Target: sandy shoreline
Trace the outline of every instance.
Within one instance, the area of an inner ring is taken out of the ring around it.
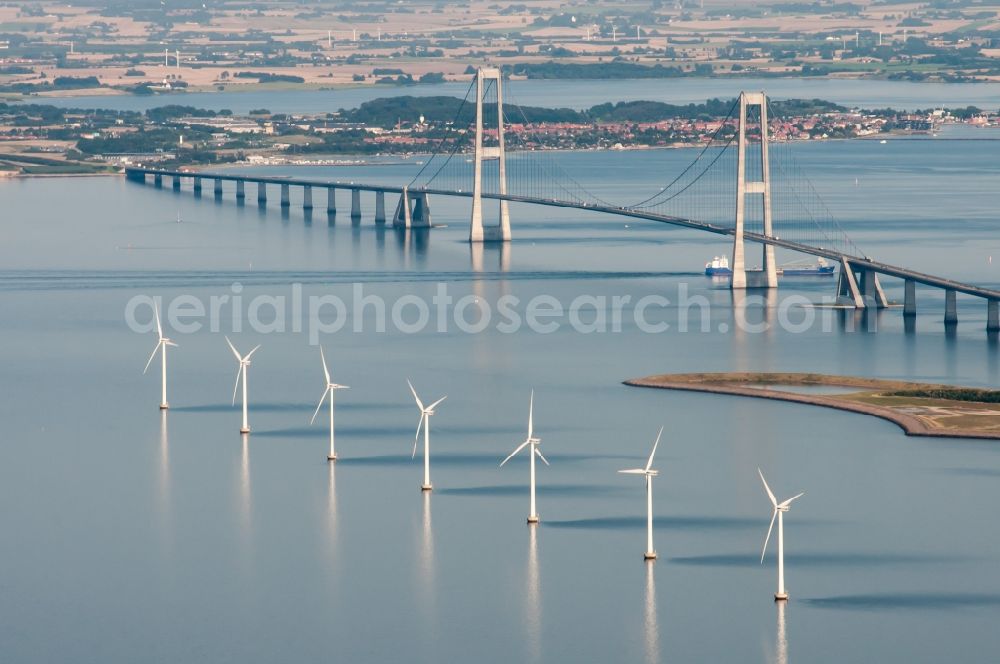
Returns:
[[[1000,439],[1000,431],[988,431],[959,428],[947,429],[931,426],[922,418],[890,408],[826,395],[797,393],[762,387],[741,386],[750,384],[761,385],[761,382],[751,379],[767,374],[664,374],[626,380],[623,384],[639,387],[666,389],[775,400],[829,408],[871,416],[890,421],[898,426],[909,436],[953,438]],[[918,383],[815,374],[770,374],[775,379],[768,382],[784,384],[821,385],[840,387],[858,387],[859,391],[875,389],[889,390],[946,387],[954,387]],[[707,380],[700,380],[696,377],[711,377]]]

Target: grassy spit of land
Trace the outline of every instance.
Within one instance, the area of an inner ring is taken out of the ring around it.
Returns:
[[[663,374],[627,380],[625,384],[633,386],[692,391],[778,400],[839,409],[878,417],[897,423],[908,435],[919,436],[978,438],[1000,438],[1000,391],[916,382],[808,373],[772,373],[740,372],[736,373],[705,373]],[[795,392],[795,387],[814,387],[818,386],[848,388],[845,392],[833,394]]]

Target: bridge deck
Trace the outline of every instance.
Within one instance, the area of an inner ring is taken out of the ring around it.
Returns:
[[[780,247],[801,253],[825,258],[838,263],[844,259],[857,268],[934,287],[992,300],[1000,300],[1000,291],[968,284],[849,254],[822,247],[818,247],[747,232],[744,236],[746,240]],[[167,177],[188,177],[237,182],[347,189],[353,190],[402,194],[403,186],[367,184],[368,183],[303,179],[287,177],[162,170],[143,168],[126,168],[126,176],[160,175]],[[733,229],[695,220],[668,216],[629,208],[598,205],[592,203],[530,197],[508,194],[482,193],[483,198],[605,213],[695,229],[720,235],[733,235]],[[430,188],[414,188],[407,190],[413,193],[425,193],[429,195],[472,198],[472,192]]]

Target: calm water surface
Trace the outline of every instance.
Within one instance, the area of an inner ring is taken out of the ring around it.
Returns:
[[[630,79],[589,81],[525,80],[512,82],[505,90],[506,100],[522,105],[567,107],[581,109],[607,102],[650,100],[677,104],[698,103],[711,98],[731,99],[737,96],[740,90],[765,90],[775,98],[819,98],[850,106],[873,108],[925,109],[931,107],[962,107],[971,104],[990,109],[1000,108],[1000,83],[919,83],[895,81],[832,79],[720,78],[716,79],[686,78],[682,79],[641,80]],[[327,90],[306,90],[190,93],[152,96],[85,96],[66,98],[39,97],[34,100],[59,106],[141,111],[166,104],[183,104],[214,110],[229,109],[237,113],[246,113],[253,109],[266,108],[273,112],[298,113],[321,113],[356,107],[371,99],[401,95],[428,96],[433,95],[464,96],[470,84],[464,82],[403,87],[373,86]]]
[[[474,254],[466,242],[468,203],[431,200],[437,227],[427,235],[375,229],[368,198],[360,226],[341,217],[245,206],[140,186],[111,178],[5,181],[0,283],[0,533],[0,652],[4,661],[198,662],[345,661],[664,661],[806,662],[992,660],[1000,643],[1000,532],[993,507],[1000,499],[1000,449],[992,442],[908,439],[889,422],[790,404],[624,387],[622,379],[659,372],[764,370],[827,372],[993,386],[1000,380],[1000,348],[984,334],[985,305],[962,300],[957,331],[944,333],[941,294],[920,290],[917,330],[906,334],[898,310],[881,312],[875,333],[834,318],[829,330],[746,332],[733,328],[733,295],[698,274],[705,260],[728,249],[714,237],[606,217],[513,206],[515,242]],[[679,332],[674,309],[661,314],[672,330],[648,335],[627,322],[618,333],[387,332],[339,332],[323,339],[337,381],[351,386],[338,401],[338,464],[326,463],[326,430],[308,422],[324,384],[317,351],[304,333],[264,334],[231,330],[169,333],[181,346],[170,354],[170,414],[158,412],[159,372],[141,373],[155,338],[128,331],[122,312],[134,294],[211,298],[243,282],[243,296],[288,294],[293,281],[310,294],[350,295],[353,281],[392,301],[407,293],[430,297],[444,281],[454,296],[551,295],[566,303],[580,295],[675,295],[682,284],[711,303],[709,332]],[[797,147],[797,156],[858,243],[877,258],[996,287],[999,171],[994,143],[929,141],[820,143]],[[654,190],[691,155],[681,151],[560,155],[585,184],[610,194]],[[774,554],[758,564],[770,508],[755,471],[759,465],[782,497],[806,490],[785,521],[789,604],[774,606]],[[535,424],[551,467],[539,467],[541,527],[525,528],[527,460],[496,465],[524,436],[530,389],[535,388]],[[643,484],[614,471],[642,463],[658,427],[665,426],[655,489],[657,563],[643,564]],[[418,414],[404,382],[409,376],[426,399],[449,395],[432,420],[434,495],[420,495],[421,463],[409,459]],[[245,443],[237,433],[239,413],[229,405],[236,366],[221,333],[244,349],[262,343],[250,369],[251,435]],[[309,169],[315,177],[407,180],[414,166]],[[818,299],[833,291],[833,280],[784,281],[780,294]],[[750,319],[776,321],[775,309],[751,304]],[[891,298],[901,297],[899,284],[885,281]]]

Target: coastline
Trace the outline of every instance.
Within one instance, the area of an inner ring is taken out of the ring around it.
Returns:
[[[717,374],[663,374],[625,380],[624,384],[629,386],[756,398],[788,402],[833,409],[876,417],[896,424],[907,436],[945,438],[1000,439],[1000,431],[990,431],[962,428],[947,429],[932,426],[918,416],[878,405],[818,394],[806,394],[761,387],[746,387],[741,385],[789,384],[807,386],[856,387],[859,394],[866,390],[931,389],[954,389],[954,386],[817,374],[777,374],[721,373]]]

